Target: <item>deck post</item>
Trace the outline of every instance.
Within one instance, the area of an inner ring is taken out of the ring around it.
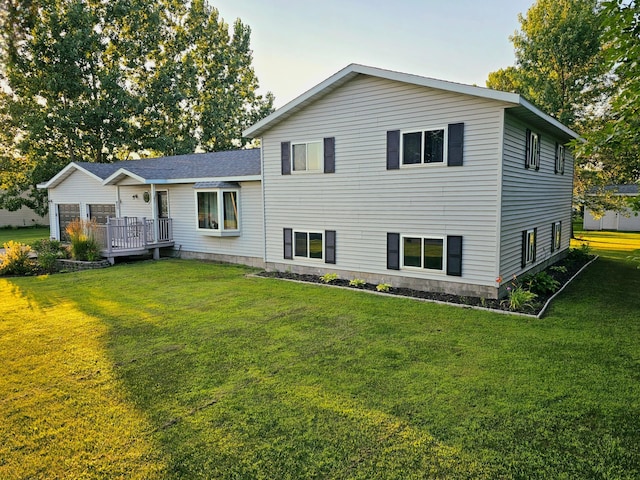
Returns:
[[[146,221],[146,217],[142,217],[142,246],[145,247],[147,246],[147,234]]]
[[[108,217],[107,220],[106,227],[107,252],[111,254],[112,248],[112,232],[111,228],[110,217]]]

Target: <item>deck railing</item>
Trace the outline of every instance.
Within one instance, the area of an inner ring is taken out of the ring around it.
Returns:
[[[172,218],[160,218],[155,221],[152,219],[133,217],[120,217],[118,218],[108,218],[106,225],[97,225],[95,237],[104,250],[109,252],[115,250],[128,250],[148,248],[160,243],[173,241]],[[155,222],[157,222],[157,236],[156,233],[156,226]]]

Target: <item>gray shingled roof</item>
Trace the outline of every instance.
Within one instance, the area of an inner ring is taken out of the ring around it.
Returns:
[[[261,171],[260,158],[260,148],[237,150],[220,152],[202,153],[134,160],[122,161],[110,164],[102,164],[87,162],[77,162],[75,163],[103,180],[122,168],[147,180],[164,180],[251,176],[260,175]]]
[[[639,192],[639,185],[635,184],[622,184],[618,185],[610,185],[604,188],[608,191],[613,191],[618,194],[625,195],[637,195]]]

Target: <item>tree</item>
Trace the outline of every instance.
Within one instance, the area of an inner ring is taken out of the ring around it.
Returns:
[[[3,13],[0,17],[0,81],[4,86],[0,99],[0,117],[5,122],[0,137],[0,163],[5,173],[0,174],[0,207],[15,209],[24,204],[41,213],[47,210],[45,194],[36,189],[37,184],[50,178],[70,161],[110,162],[139,155],[157,155],[228,149],[245,145],[240,133],[247,125],[271,112],[273,99],[270,93],[264,98],[255,93],[259,83],[251,66],[250,29],[237,20],[231,36],[227,24],[220,20],[217,11],[201,0],[186,3],[176,0],[153,2],[142,0],[41,0],[0,0]],[[22,192],[29,192],[28,199],[21,196]]]
[[[601,36],[602,22],[598,12],[598,0],[538,0],[527,12],[526,16],[519,15],[521,29],[510,37],[515,49],[516,66],[490,73],[487,82],[488,87],[520,93],[534,104],[566,125],[575,128],[580,120],[588,113],[588,108],[602,97],[607,71],[603,66]]]

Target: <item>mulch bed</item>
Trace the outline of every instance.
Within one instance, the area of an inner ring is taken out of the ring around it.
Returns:
[[[392,288],[386,294],[422,299],[460,305],[486,308],[490,309],[513,312],[509,307],[508,301],[468,296],[460,296],[451,294],[423,291],[406,288]],[[553,265],[546,268],[545,272],[560,283],[558,290],[571,280],[577,272],[595,257],[591,255],[571,254]],[[319,276],[306,274],[297,274],[288,272],[266,271],[258,274],[259,276],[326,285]],[[530,315],[538,315],[544,307],[548,299],[556,293],[552,292],[545,295],[539,295],[531,307],[516,311],[516,313],[522,313]],[[360,290],[366,290],[377,292],[375,284],[366,283],[360,287],[350,286],[349,280],[337,279],[330,282],[329,285],[344,287]],[[559,271],[553,267],[565,267],[567,271]],[[512,283],[508,281],[504,283]]]

